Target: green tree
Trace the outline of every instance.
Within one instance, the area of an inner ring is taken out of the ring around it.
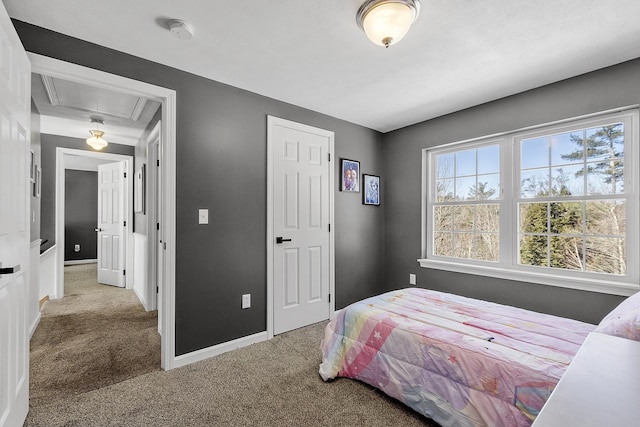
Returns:
[[[576,172],[576,177],[582,176],[586,173],[596,173],[602,175],[604,183],[611,185],[611,194],[617,194],[617,184],[623,180],[623,164],[621,160],[624,154],[623,144],[624,138],[623,126],[621,122],[613,125],[604,126],[589,135],[585,138],[577,134],[571,134],[570,138],[578,147],[576,150],[568,154],[560,155],[563,160],[582,160],[585,155],[588,163],[586,167]]]

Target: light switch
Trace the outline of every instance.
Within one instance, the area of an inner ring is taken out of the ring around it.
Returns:
[[[208,209],[199,209],[199,213],[198,217],[199,221],[199,224],[208,224],[209,220],[209,214]]]
[[[409,277],[409,284],[412,285],[416,285],[416,275],[414,274],[410,274]]]

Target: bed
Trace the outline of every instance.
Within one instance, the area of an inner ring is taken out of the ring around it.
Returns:
[[[321,346],[323,357],[319,372],[325,381],[338,377],[357,379],[377,388],[443,426],[526,426],[531,424],[588,334],[596,329],[596,325],[493,303],[425,289],[409,288],[380,295],[355,303],[340,311],[326,327]]]

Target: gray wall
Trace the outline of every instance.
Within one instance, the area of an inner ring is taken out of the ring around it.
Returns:
[[[95,230],[97,223],[98,195],[98,173],[93,171],[65,170],[65,177],[65,261],[97,259],[97,234]],[[74,248],[76,244],[80,245],[80,251],[75,253]]]
[[[29,51],[176,90],[177,94],[176,319],[176,351],[178,355],[266,330],[266,148],[267,114],[336,132],[334,160],[343,157],[361,161],[361,170],[373,173],[381,171],[384,165],[380,134],[372,130],[135,57],[65,36],[18,21],[13,21],[25,48]],[[384,289],[384,206],[377,208],[363,206],[359,195],[337,192],[338,172],[336,167],[335,224],[331,227],[336,233],[336,304],[339,308]],[[205,227],[197,225],[198,208],[210,208],[210,224]],[[252,294],[252,309],[240,310],[241,296],[244,292]]]
[[[384,135],[384,148],[386,184],[386,281],[390,289],[407,286],[409,273],[417,274],[420,286],[508,304],[596,323],[623,298],[616,296],[446,272],[419,267],[416,260],[421,257],[421,150],[428,147],[503,132],[577,116],[640,103],[640,58],[625,63],[431,120]]]
[[[41,141],[42,183],[41,192],[41,211],[40,232],[41,238],[48,241],[41,246],[41,251],[46,250],[55,244],[55,185],[56,151],[57,147],[89,151],[94,151],[87,146],[85,139],[72,138],[45,134],[41,134]],[[134,156],[134,147],[118,144],[110,143],[102,152],[116,154]]]

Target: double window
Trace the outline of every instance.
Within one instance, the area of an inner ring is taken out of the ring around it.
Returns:
[[[424,152],[425,172],[423,250],[422,266],[613,293],[625,294],[638,289],[639,240],[638,229],[638,114],[636,110],[584,119],[429,149]]]

